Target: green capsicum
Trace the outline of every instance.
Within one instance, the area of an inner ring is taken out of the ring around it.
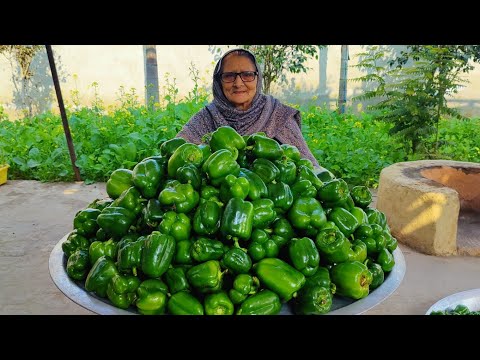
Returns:
[[[245,140],[236,130],[229,126],[221,126],[211,133],[209,144],[213,152],[217,151],[221,149],[227,149],[231,151],[235,160],[238,158],[238,151],[243,150],[246,146]]]
[[[306,278],[302,273],[284,261],[278,258],[264,258],[253,265],[253,270],[255,274],[259,279],[262,285],[278,294],[280,298],[283,302],[288,302],[291,298],[296,296],[297,291],[301,289],[305,282]]]
[[[273,223],[270,228],[264,229],[266,232],[272,236],[276,236],[279,238],[274,238],[274,240],[280,248],[284,246],[289,240],[295,236],[295,233],[293,228],[289,221],[285,218],[279,217]]]
[[[268,289],[263,290],[250,296],[244,301],[242,302],[240,306],[236,312],[236,315],[276,315],[280,313],[282,305],[278,294]]]
[[[172,236],[160,233],[159,231],[154,231],[149,235],[148,235],[143,247],[141,264],[143,273],[148,276],[154,278],[160,277],[169,267],[175,254],[175,240]]]
[[[141,262],[143,249],[146,238],[145,236],[138,237],[134,237],[122,238],[118,245],[117,260],[117,265],[119,270],[123,272],[132,272],[136,277],[137,273],[137,268],[141,267]]]
[[[318,191],[317,198],[326,204],[334,204],[339,203],[345,201],[349,195],[349,190],[348,185],[342,178],[337,178],[332,180],[325,182],[322,187]]]
[[[273,160],[281,159],[284,154],[282,149],[280,145],[276,140],[262,135],[257,134],[253,134],[248,138],[247,145],[247,150],[252,153],[253,157],[258,158],[262,158],[266,159]]]
[[[385,231],[386,232],[385,237],[386,235],[386,243],[385,247],[392,253],[397,248],[398,244],[398,242],[396,238],[394,237],[389,233]]]
[[[292,238],[288,245],[288,250],[289,258],[295,269],[296,269],[302,273],[307,277],[315,274],[319,266],[320,260],[320,256],[318,251],[313,240],[307,237],[300,238]]]
[[[219,291],[222,287],[223,281],[223,273],[221,270],[220,262],[217,260],[209,260],[193,266],[187,271],[187,279],[190,284],[201,293],[211,293]]]
[[[203,166],[203,162],[212,154],[212,150],[210,146],[210,145],[203,143],[201,144],[198,145],[198,146],[201,150],[203,154],[203,159],[202,164]],[[199,168],[201,167],[200,165]]]
[[[332,306],[333,301],[333,297],[331,292],[329,288],[316,285],[313,286],[303,287],[298,293],[298,295],[294,303],[294,313],[297,315],[318,315],[325,314],[329,312]]]
[[[316,229],[320,229],[327,222],[327,218],[325,212],[322,207],[319,201],[314,198],[300,197],[295,199],[288,213],[288,218],[291,222],[292,226],[298,229],[308,230],[312,228]]]
[[[393,268],[395,264],[395,262],[394,258],[392,254],[388,249],[384,248],[380,250],[376,259],[376,261],[382,268],[384,272],[390,272]]]
[[[218,231],[220,227],[220,223],[222,215],[222,210],[217,202],[208,200],[199,205],[194,215],[193,220],[193,228],[196,234],[201,235],[213,235]]]
[[[217,203],[222,208],[224,204],[220,201],[219,196],[220,198],[220,193],[219,189],[213,186],[207,185],[201,187],[200,196],[200,204],[202,204],[207,201],[213,201]]]
[[[179,213],[179,214],[174,211],[167,211],[164,215],[163,219],[159,225],[158,230],[162,233],[167,235],[171,235],[175,240],[177,242],[190,239],[191,227],[191,223],[190,219],[187,215],[183,213]]]
[[[249,295],[253,295],[259,290],[260,284],[258,278],[249,274],[238,274],[234,279],[233,283],[233,287],[229,291],[229,296],[232,302],[236,305],[242,303]]]
[[[380,227],[384,229],[386,227],[387,223],[385,214],[377,209],[367,207],[364,210],[367,215],[368,219],[370,225],[376,224],[380,226]]]
[[[384,281],[385,276],[382,267],[377,263],[376,263],[370,259],[366,259],[364,263],[372,274],[372,281],[369,287],[371,291],[372,290],[373,290],[380,286]]]
[[[91,237],[95,235],[99,227],[98,226],[97,219],[101,212],[100,210],[96,209],[87,208],[80,211],[76,214],[74,218],[73,225],[74,229],[76,229],[78,234],[87,238]]]
[[[107,297],[113,304],[115,306],[122,309],[126,309],[135,302],[137,298],[137,294],[136,292],[141,282],[137,277],[130,275],[123,275],[117,274],[112,277],[107,286]]]
[[[132,186],[133,186],[133,171],[128,169],[120,168],[121,169],[114,170],[111,174],[106,184],[106,191],[108,195],[111,199],[115,199],[119,197],[122,193],[124,191]]]
[[[113,199],[107,198],[105,199],[96,199],[90,203],[87,207],[87,208],[91,208],[100,210],[100,211],[104,209],[105,207],[109,206],[113,203]]]
[[[297,168],[295,164],[292,160],[287,159],[284,159],[280,160],[276,160],[273,162],[278,169],[279,169],[280,173],[277,179],[277,180],[287,184],[291,185],[296,181],[297,175]]]
[[[252,201],[254,215],[253,218],[253,228],[260,228],[262,229],[267,227],[277,218],[277,214],[274,208],[275,204],[273,200],[265,198],[267,199],[259,199]]]
[[[169,313],[173,315],[204,315],[204,309],[202,303],[193,295],[188,292],[184,291],[179,291],[171,296],[168,300],[167,307]]]
[[[69,233],[66,240],[62,243],[62,249],[67,259],[78,249],[88,250],[90,245],[90,243],[87,238],[79,234],[77,230],[74,230]]]
[[[268,191],[268,196],[274,203],[276,212],[282,214],[289,210],[293,203],[293,195],[290,188],[288,184],[279,181],[275,183],[270,183],[267,185]]]
[[[140,283],[137,289],[137,299],[135,303],[139,313],[145,315],[157,315],[164,314],[167,302],[167,297],[168,289],[166,284],[162,281],[158,279],[147,279]]]
[[[245,274],[249,272],[252,267],[252,261],[250,257],[247,252],[243,249],[236,247],[234,247],[225,252],[225,253],[221,259],[221,266],[229,270],[230,273],[235,274],[241,274],[241,273]]]
[[[216,293],[207,294],[204,299],[204,306],[206,315],[233,315],[235,310],[234,305],[225,291],[222,290]]]
[[[364,261],[367,257],[367,246],[364,242],[359,239],[355,240],[351,243],[351,252],[349,253],[349,257],[348,261],[355,261],[364,262]]]
[[[159,194],[158,198],[161,204],[167,206],[171,206],[178,213],[187,213],[196,207],[199,202],[200,196],[198,192],[194,190],[193,186],[190,184],[182,184],[177,180],[169,180],[166,185],[164,189]]]
[[[149,199],[146,206],[142,210],[142,215],[144,223],[151,228],[155,228],[162,221],[165,211],[162,205],[158,199]]]
[[[121,237],[127,234],[128,231],[136,219],[134,214],[130,211],[121,207],[117,207],[112,206],[104,208],[97,218],[97,222],[100,227],[103,228],[108,236]]]
[[[297,175],[296,179],[299,180],[309,180],[318,192],[319,191],[323,188],[324,183],[317,177],[313,171],[313,170],[306,166],[302,165],[297,167]]]
[[[302,289],[307,287],[316,286],[324,287],[330,290],[331,293],[334,294],[336,293],[336,285],[331,282],[330,274],[328,268],[321,266],[319,266],[317,270],[313,275],[306,278],[306,282]]]
[[[367,208],[370,204],[372,201],[372,195],[369,189],[365,186],[358,185],[360,186],[354,186],[350,191],[350,193],[355,204],[355,206],[357,206],[361,208]]]
[[[178,266],[176,267],[171,267],[165,272],[164,277],[166,284],[167,284],[171,294],[181,291],[190,291],[190,286],[186,277],[185,268]]]
[[[202,178],[201,173],[199,168],[192,164],[185,164],[177,169],[176,174],[176,178],[180,183],[185,184],[191,184],[194,189],[198,191],[202,184]]]
[[[256,229],[252,231],[251,240],[249,245],[247,251],[254,263],[266,257],[277,257],[280,249],[288,240],[285,239],[277,235],[271,235],[262,229]]]
[[[113,207],[120,207],[124,208],[128,210],[135,216],[137,216],[143,208],[143,204],[146,200],[142,198],[141,194],[138,189],[134,185],[123,192],[111,205]]]
[[[369,225],[368,221],[368,217],[362,208],[355,206],[347,210],[353,215],[354,215],[358,222],[359,226],[362,225]]]
[[[220,187],[220,198],[225,204],[230,199],[235,197],[244,200],[249,193],[250,189],[249,180],[243,177],[237,177],[232,174],[228,174],[224,179]]]
[[[372,236],[373,235],[373,231],[370,225],[368,224],[360,224],[354,232],[353,234],[355,239],[364,239]]]
[[[332,282],[336,283],[336,294],[357,300],[366,297],[369,293],[369,287],[373,279],[371,273],[365,264],[357,261],[348,261],[333,265],[330,273]]]
[[[250,186],[248,196],[249,200],[256,200],[265,197],[267,197],[268,193],[267,187],[261,177],[254,172],[250,170],[245,168],[241,168],[238,176],[246,178],[248,181]]]
[[[314,166],[310,159],[302,158],[301,159],[297,161],[296,166],[297,164],[297,168],[302,165],[306,166],[307,167],[312,170],[314,170]]]
[[[327,261],[327,263],[339,263],[347,261],[350,257],[351,248],[351,244],[350,242],[341,231],[335,228],[327,228],[319,231],[316,237],[315,243],[322,259]]]
[[[301,154],[297,147],[289,144],[284,143],[286,144],[282,144],[281,147],[283,150],[284,156],[289,159],[296,163],[300,160],[301,156]]]
[[[208,179],[213,186],[217,186],[221,184],[226,176],[230,174],[238,176],[240,171],[240,166],[235,160],[230,151],[226,149],[221,149],[216,151],[203,163],[202,167],[202,171],[206,174]]]
[[[153,159],[146,159],[138,163],[133,169],[133,184],[139,189],[142,194],[144,198],[148,199],[156,197],[161,186],[161,181],[165,174],[163,169],[158,162]]]
[[[105,242],[95,241],[91,243],[88,251],[89,255],[90,261],[93,265],[97,260],[97,259],[104,255],[109,258],[116,260],[117,258],[118,246],[117,248],[118,242],[114,242],[113,239],[109,239],[109,240]]]
[[[186,241],[181,241],[176,244],[175,253],[175,255],[173,261],[174,264],[180,264],[184,265],[193,264],[193,260],[191,256],[191,248],[193,244],[194,243],[190,240],[184,240]]]
[[[106,298],[107,288],[108,284],[113,277],[119,273],[116,267],[115,263],[112,259],[102,256],[95,262],[87,275],[85,282],[85,289],[90,292],[95,292],[99,297]]]
[[[163,142],[160,146],[159,151],[160,149],[160,154],[164,157],[169,158],[175,151],[178,147],[186,143],[186,140],[180,137],[176,137],[178,138],[173,138]]]
[[[311,181],[304,179],[299,180],[297,179],[291,186],[291,191],[294,198],[302,197],[311,198],[315,198],[317,194],[317,192],[316,188],[312,185]]]
[[[343,208],[339,207],[335,207],[327,216],[328,220],[334,222],[340,231],[348,238],[356,229],[359,225],[358,219],[347,210]]]
[[[204,160],[202,150],[196,145],[192,143],[187,142],[179,146],[173,153],[170,157],[168,161],[167,170],[169,178],[175,178],[178,169],[183,166],[187,164],[191,164],[197,167],[200,167]]]
[[[199,237],[193,243],[191,249],[191,256],[195,261],[200,262],[204,262],[210,260],[219,260],[225,254],[224,245],[221,241],[204,237]]]
[[[251,170],[260,177],[265,184],[272,182],[280,175],[280,171],[275,164],[271,161],[267,159],[263,158],[257,158],[252,162],[251,166]]]
[[[87,250],[79,248],[79,249],[75,250],[68,259],[66,267],[66,271],[69,277],[75,280],[81,280],[85,279],[90,269],[90,264],[88,252]]]
[[[233,238],[234,241],[240,239],[246,240],[250,238],[253,225],[253,203],[237,198],[231,198],[227,204],[223,213],[221,221],[220,230],[227,239]]]

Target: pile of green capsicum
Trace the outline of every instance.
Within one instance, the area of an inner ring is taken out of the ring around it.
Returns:
[[[158,155],[145,158],[130,169],[118,169],[112,173],[106,185],[107,199],[97,199],[76,214],[73,221],[73,229],[62,246],[66,259],[66,273],[90,292],[107,299],[118,308],[135,310],[141,314],[204,315],[263,315],[278,314],[285,303],[298,315],[325,314],[330,311],[334,295],[357,300],[365,297],[382,283],[395,264],[393,254],[398,242],[391,234],[384,213],[370,206],[372,199],[369,189],[363,186],[351,186],[325,169],[314,168],[310,161],[301,157],[297,147],[280,143],[261,132],[241,137],[232,127],[224,126],[205,136],[203,145],[196,145],[179,138],[171,139],[160,144]]]

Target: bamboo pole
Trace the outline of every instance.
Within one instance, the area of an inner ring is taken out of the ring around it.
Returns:
[[[69,127],[60,86],[51,45],[45,45],[50,66],[54,85],[58,102],[63,125],[64,131],[66,137],[68,149],[69,149],[70,157],[76,181],[81,181],[80,173],[78,167],[75,165],[76,159],[73,143]]]

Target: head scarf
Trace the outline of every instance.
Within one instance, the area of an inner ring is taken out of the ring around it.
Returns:
[[[265,132],[268,137],[275,138],[282,143],[286,143],[296,146],[305,157],[318,164],[308,148],[301,133],[301,120],[299,111],[281,103],[270,95],[266,95],[262,93],[263,76],[260,68],[253,53],[245,49],[236,48],[225,52],[216,64],[213,74],[212,90],[214,99],[211,103],[194,115],[177,135],[193,143],[201,143],[204,135],[222,126],[230,126],[243,136],[258,132]],[[224,95],[219,75],[222,69],[224,58],[234,52],[239,52],[239,55],[249,57],[254,64],[258,73],[256,93],[252,101],[251,107],[246,110],[237,110]]]

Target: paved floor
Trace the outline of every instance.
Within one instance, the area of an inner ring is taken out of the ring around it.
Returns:
[[[10,180],[0,188],[0,314],[33,314],[38,315],[59,314],[70,314],[87,315],[93,313],[72,301],[59,290],[51,279],[48,266],[49,257],[53,248],[65,234],[71,230],[75,213],[97,198],[106,197],[105,183],[86,185],[82,182],[74,183],[45,183],[21,180],[15,181]],[[403,245],[399,245],[406,260],[406,273],[402,282],[395,292],[384,301],[364,314],[371,315],[383,315],[387,314],[400,315],[423,315],[431,305],[440,299],[454,293],[480,287],[480,258],[467,256],[439,257],[424,255]]]

